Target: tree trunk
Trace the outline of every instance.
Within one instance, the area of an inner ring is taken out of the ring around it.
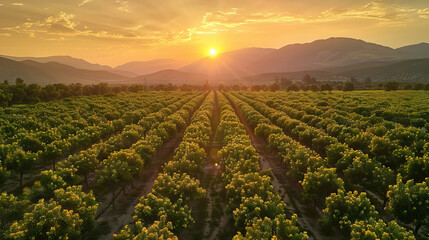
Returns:
[[[383,211],[385,207],[387,202],[387,195],[385,195],[383,199]]]
[[[52,161],[53,167],[53,171],[57,170],[56,169],[56,161],[54,157]]]
[[[85,186],[88,187],[88,176],[87,175],[89,174],[84,174],[84,178]]]
[[[114,209],[115,206],[115,192],[113,189],[112,194],[112,203]]]
[[[131,188],[134,189],[133,179],[131,182]]]
[[[421,223],[419,222],[417,222],[413,233],[414,233],[415,237],[417,235],[418,231],[421,226]]]
[[[20,176],[20,187],[22,187],[23,176],[23,172],[21,169]]]

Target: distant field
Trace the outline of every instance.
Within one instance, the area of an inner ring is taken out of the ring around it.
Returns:
[[[376,91],[286,92],[214,91],[172,91],[123,93],[100,96],[72,97],[57,101],[0,108],[0,187],[0,239],[97,239],[368,239],[429,239],[429,91]]]

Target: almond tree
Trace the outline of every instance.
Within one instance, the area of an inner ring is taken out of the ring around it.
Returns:
[[[235,236],[234,236],[233,240],[269,239],[300,240],[305,240],[309,238],[306,232],[301,232],[297,226],[297,216],[295,215],[292,216],[291,220],[287,219],[284,214],[282,214],[273,219],[266,217],[263,219],[259,219],[255,218],[251,225],[246,228],[246,234],[243,236],[240,232]]]
[[[429,214],[429,178],[425,178],[427,179],[421,183],[415,183],[414,180],[409,180],[405,183],[403,183],[400,174],[397,179],[397,184],[390,187],[387,195],[388,201],[385,209],[392,213],[400,220],[406,223],[411,223],[415,224],[414,234],[417,234],[420,227],[424,224],[426,219]]]
[[[344,183],[342,179],[337,176],[335,168],[329,168],[320,167],[316,171],[308,172],[304,175],[304,179],[301,184],[303,188],[302,194],[304,200],[308,199],[312,199],[316,202],[318,201],[322,201],[333,192],[337,192],[338,189],[343,189]]]
[[[367,219],[371,217],[378,219],[378,214],[375,210],[375,207],[371,204],[370,200],[366,197],[366,193],[358,193],[357,191],[351,192],[345,192],[342,190],[338,190],[338,193],[333,193],[328,197],[326,199],[326,207],[323,211],[324,215],[321,221],[322,225],[329,227],[337,227],[341,230],[348,234],[350,233],[350,227],[355,221]]]
[[[72,211],[63,209],[57,202],[51,201],[47,204],[42,198],[34,207],[31,212],[25,214],[23,219],[15,222],[11,225],[8,231],[6,231],[5,236],[8,239],[69,239],[81,239],[81,229],[83,221],[80,219],[79,214]]]
[[[413,233],[400,226],[394,221],[392,221],[387,224],[382,220],[380,218],[377,222],[373,217],[367,220],[357,221],[351,226],[351,230],[350,239],[353,240],[361,240],[363,239],[368,240],[391,239],[415,240]]]
[[[20,187],[22,187],[22,181],[24,172],[27,171],[31,170],[33,166],[37,159],[37,154],[29,152],[26,152],[19,148],[8,154],[8,156],[5,162],[6,167],[19,173],[20,173]]]
[[[139,201],[139,203],[135,206],[135,210],[133,218],[135,223],[140,222],[145,226],[148,226],[156,221],[159,221],[164,215],[166,218],[166,220],[173,223],[173,228],[174,232],[179,232],[194,222],[191,216],[191,211],[188,206],[184,205],[181,199],[175,202],[171,202],[169,198],[156,196],[150,192],[146,197],[142,197]]]

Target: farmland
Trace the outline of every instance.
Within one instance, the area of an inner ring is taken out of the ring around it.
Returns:
[[[226,91],[213,90],[208,91],[154,91],[93,96],[77,96],[44,103],[15,105],[0,109],[0,180],[2,193],[0,197],[0,239],[283,239],[429,239],[429,91],[370,91],[276,92]]]

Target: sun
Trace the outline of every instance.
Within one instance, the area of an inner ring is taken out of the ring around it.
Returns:
[[[217,55],[217,50],[213,48],[209,50],[210,57],[211,56],[213,57]]]

